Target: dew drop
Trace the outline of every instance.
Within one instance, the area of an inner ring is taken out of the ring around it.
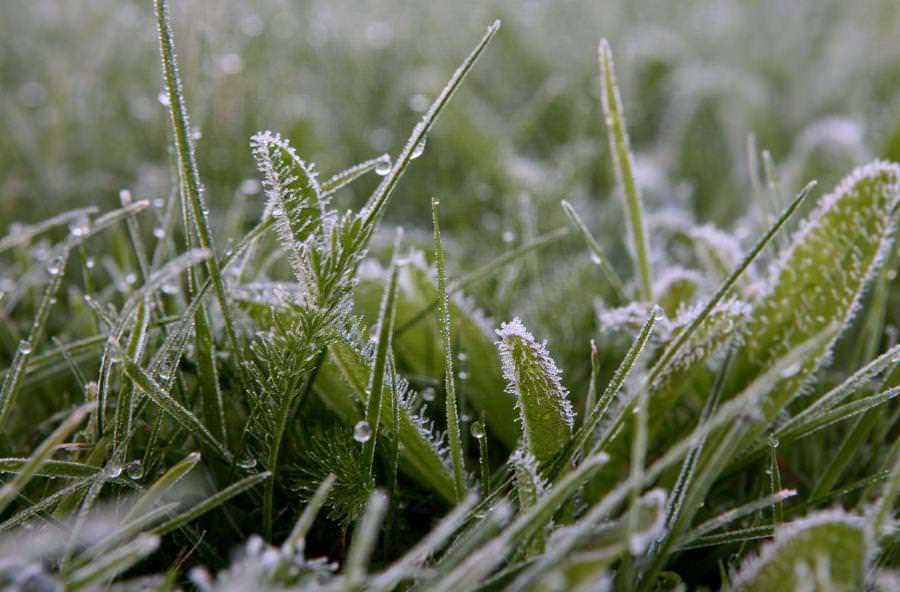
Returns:
[[[125,282],[129,285],[134,285],[137,281],[137,277],[135,273],[128,273],[125,277]]]
[[[168,107],[171,103],[169,95],[166,91],[160,91],[157,97],[158,102],[162,105]]]
[[[797,374],[800,370],[801,364],[797,363],[788,366],[782,370],[781,375],[784,378],[789,378]]]
[[[422,397],[424,401],[429,402],[434,401],[436,394],[435,389],[431,387],[425,387],[422,392]]]
[[[30,343],[26,340],[21,340],[18,345],[18,352],[23,355],[27,355],[31,353],[32,349]]]
[[[178,289],[177,285],[173,283],[165,283],[160,287],[160,291],[164,294],[169,295],[173,295],[177,293]]]
[[[155,198],[152,202],[152,206],[157,209],[162,209],[165,205],[165,200],[161,198]]]
[[[470,377],[470,373],[468,371],[464,370],[460,370],[458,373],[458,377],[461,381],[465,381],[466,380]]]
[[[113,461],[108,464],[106,468],[106,473],[108,477],[113,479],[117,478],[121,475],[123,471],[123,467],[118,463]]]
[[[271,216],[275,218],[281,217],[283,214],[283,210],[279,207],[274,207],[271,213]]]
[[[119,197],[121,204],[125,207],[131,205],[132,201],[132,195],[130,191],[126,189],[122,189],[119,193]]]
[[[48,273],[52,276],[56,276],[60,274],[62,270],[64,263],[62,257],[56,257],[49,263],[47,269]]]
[[[93,269],[95,266],[95,259],[92,257],[87,257],[85,261],[85,267],[88,269]]]
[[[590,256],[590,260],[593,264],[597,265],[601,265],[602,261],[600,257],[596,254],[592,253]]]
[[[164,238],[165,234],[165,229],[161,227],[157,227],[153,229],[153,235],[156,239],[160,239]]]
[[[483,439],[485,436],[485,429],[483,423],[480,421],[476,421],[471,424],[470,431],[471,435],[475,438],[479,440]]]
[[[504,243],[511,243],[515,241],[516,236],[514,232],[510,230],[502,232],[502,239]]]
[[[141,460],[134,460],[129,463],[126,467],[126,473],[129,478],[133,480],[139,480],[143,477],[144,473],[144,469]]]
[[[353,436],[354,440],[361,443],[365,443],[371,439],[372,431],[368,421],[362,420],[355,424],[353,431]]]
[[[377,175],[381,176],[385,176],[391,171],[392,165],[391,160],[389,155],[385,154],[379,158],[375,165],[374,171]]]
[[[424,152],[426,146],[426,142],[424,139],[418,143],[412,151],[410,158],[415,159],[419,158]]]
[[[778,448],[780,444],[779,440],[773,435],[769,435],[768,438],[768,446],[771,448]]]

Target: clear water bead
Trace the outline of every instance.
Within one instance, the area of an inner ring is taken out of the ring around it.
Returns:
[[[51,276],[55,276],[59,275],[62,271],[64,264],[62,257],[56,257],[48,264],[47,271]]]
[[[411,159],[416,159],[420,157],[424,152],[426,146],[426,142],[424,139],[418,143],[413,150],[410,156]]]
[[[23,355],[27,355],[31,353],[32,349],[30,343],[26,340],[21,340],[18,345],[18,352]]]
[[[780,444],[779,440],[774,436],[769,434],[768,439],[768,446],[771,448],[778,448]]]
[[[156,227],[153,231],[153,235],[156,239],[160,239],[164,238],[165,234],[165,232],[164,228],[160,227]]]
[[[123,468],[118,462],[112,462],[107,465],[106,470],[108,477],[113,479],[117,478],[123,473]]]
[[[143,477],[144,473],[144,469],[141,460],[134,460],[129,463],[126,467],[126,473],[129,478],[133,480],[139,480]]]
[[[171,103],[169,95],[166,91],[160,91],[157,97],[158,102],[162,105],[166,107],[170,106]]]
[[[392,165],[389,155],[385,154],[379,158],[375,165],[374,171],[377,175],[381,176],[385,176],[391,171]]]
[[[353,437],[356,442],[364,443],[370,440],[372,435],[372,430],[370,425],[366,420],[361,420],[355,424],[353,431]]]
[[[429,402],[434,401],[436,394],[435,389],[431,387],[425,387],[422,392],[422,397],[424,401]]]
[[[471,435],[475,438],[479,440],[483,439],[486,435],[484,426],[481,421],[476,421],[471,424],[470,431]]]

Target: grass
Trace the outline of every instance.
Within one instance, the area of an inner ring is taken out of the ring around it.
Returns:
[[[89,131],[96,162],[62,144],[54,153],[40,142],[84,121],[57,86],[76,77],[19,82],[0,115],[12,132],[0,142],[11,168],[0,181],[5,236],[0,239],[0,474],[0,584],[12,589],[389,590],[893,590],[900,576],[896,511],[900,488],[900,363],[896,227],[900,204],[900,122],[893,96],[900,15],[878,0],[855,12],[838,2],[802,3],[781,17],[763,7],[725,7],[647,13],[647,27],[622,3],[595,55],[574,43],[596,9],[586,4],[548,16],[497,2],[504,24],[479,9],[449,39],[422,37],[418,9],[390,18],[331,5],[297,7],[270,0],[255,11],[232,1],[199,19],[196,6],[123,5],[111,34],[132,31],[138,41],[97,59],[100,69],[140,63],[117,78],[92,72],[77,91],[131,103]],[[13,8],[2,41],[65,26],[103,22],[93,9],[50,17],[50,3]],[[161,127],[141,143],[129,118],[146,116],[130,84],[149,84]],[[119,201],[96,198],[90,176],[137,148],[141,151],[109,190]],[[365,68],[384,75],[371,102],[349,92]],[[801,21],[793,35],[760,43],[757,31]],[[14,47],[0,67],[19,78],[30,62]],[[713,37],[694,20],[729,30],[727,42]],[[850,46],[870,49],[867,61],[835,51]],[[52,197],[25,209],[21,195]],[[307,42],[306,62],[290,54]],[[304,84],[299,103],[289,79]],[[62,183],[59,170],[80,170]]]

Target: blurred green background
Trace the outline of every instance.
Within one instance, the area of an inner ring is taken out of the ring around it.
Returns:
[[[326,175],[383,151],[396,153],[419,114],[492,19],[502,18],[504,29],[465,85],[401,187],[388,215],[393,220],[426,220],[430,194],[442,196],[446,216],[500,239],[503,224],[514,226],[525,193],[538,210],[558,218],[558,199],[610,201],[612,179],[598,97],[596,43],[602,35],[611,40],[647,204],[684,204],[700,219],[727,223],[748,208],[747,135],[755,132],[759,148],[770,148],[788,192],[795,191],[812,172],[827,187],[856,163],[874,156],[900,157],[900,4],[892,0],[783,2],[779,0],[670,2],[565,0],[460,2],[231,0],[180,0],[173,3],[176,33],[189,105],[198,137],[198,155],[213,212],[220,227],[226,212],[254,219],[262,208],[253,183],[241,183],[255,177],[247,145],[250,134],[265,127],[282,132]],[[32,221],[80,204],[112,205],[120,188],[128,187],[140,198],[169,193],[166,114],[157,99],[161,85],[151,3],[116,0],[33,0],[5,3],[0,24],[0,232],[13,220]],[[358,200],[372,186],[356,188]]]

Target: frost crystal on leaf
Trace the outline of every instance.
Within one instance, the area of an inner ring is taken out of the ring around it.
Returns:
[[[570,439],[574,418],[574,412],[568,398],[568,390],[560,383],[561,372],[548,353],[545,342],[537,342],[517,317],[511,321],[502,325],[496,332],[501,340],[497,342],[508,393],[515,397],[528,449],[538,461],[546,461],[559,451]]]

